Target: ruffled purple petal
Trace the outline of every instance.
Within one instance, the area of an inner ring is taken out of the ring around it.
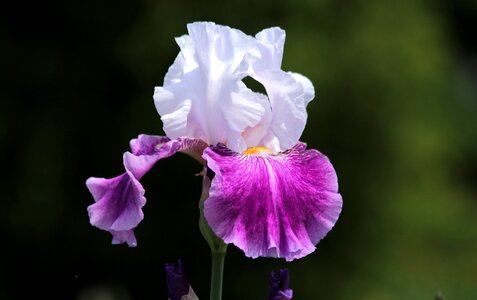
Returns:
[[[142,209],[146,202],[144,195],[145,191],[139,181],[146,172],[150,170],[157,161],[170,156],[180,151],[190,151],[199,154],[207,146],[203,141],[185,138],[180,138],[172,141],[165,137],[145,135],[139,135],[137,139],[130,140],[131,152],[124,153],[123,160],[126,172],[113,178],[108,179],[91,177],[86,182],[87,187],[95,199],[95,203],[88,207],[88,212],[91,224],[101,229],[111,232],[114,244],[126,242],[130,246],[136,246],[136,241],[133,230],[144,217]]]
[[[118,244],[127,243],[130,247],[134,247],[137,246],[137,242],[133,231],[131,228],[131,230],[117,231],[111,230],[111,233],[113,236],[112,244]]]
[[[165,265],[165,269],[166,277],[168,292],[168,300],[189,300],[198,299],[188,281],[185,275],[183,270],[181,261],[179,260],[175,263],[169,263]]]
[[[201,140],[188,138],[180,138],[173,140],[169,140],[168,138],[143,135],[139,135],[138,139],[134,139],[130,142],[133,153],[129,152],[124,153],[123,162],[126,170],[132,173],[133,176],[139,180],[146,173],[153,167],[156,162],[164,158],[169,157],[178,152],[184,152],[194,157],[200,156],[202,152],[208,145]],[[156,143],[152,142],[153,138],[156,138]]]
[[[143,219],[142,207],[145,203],[144,190],[139,182],[127,172],[111,179],[99,178],[89,178],[86,182],[87,187],[93,196],[96,202],[88,207],[88,212],[90,219],[92,225],[104,230],[110,231],[113,236],[113,244],[127,242],[129,246],[136,246],[136,240],[132,229]]]
[[[277,271],[272,271],[270,275],[269,286],[269,295],[268,300],[288,300],[292,299],[293,293],[292,289],[290,289],[289,284],[289,274],[287,269],[281,269]]]
[[[291,149],[276,155],[244,155],[231,151],[222,144],[205,149],[203,156],[207,161],[208,167],[216,173],[209,192],[209,198],[205,201],[204,208],[205,217],[213,231],[227,243],[232,243],[242,249],[248,257],[281,257],[289,261],[306,256],[315,250],[315,246],[331,229],[337,220],[342,208],[342,199],[338,191],[337,177],[333,167],[327,157],[314,149],[306,150],[306,144],[300,143]]]
[[[169,137],[163,136],[157,136],[151,135],[141,134],[136,138],[131,140],[129,144],[132,154],[139,156],[140,155],[150,155],[155,153],[158,149],[162,145],[170,141]]]

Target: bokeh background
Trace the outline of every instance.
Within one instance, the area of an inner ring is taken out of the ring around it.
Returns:
[[[439,291],[448,299],[477,299],[477,21],[477,2],[473,0],[444,1],[391,0],[345,1],[328,0],[222,1],[125,1],[86,1],[43,2],[6,1],[0,11],[0,84],[1,198],[0,221],[0,299],[146,300],[167,298],[163,264],[182,258],[189,279],[200,299],[208,299],[210,263],[209,251],[198,230],[198,204],[201,182],[195,175],[202,167],[183,154],[160,162],[143,180],[148,201],[144,209],[146,217],[136,231],[139,247],[110,246],[110,234],[90,226],[85,208],[94,201],[83,184],[88,176],[112,177],[122,172],[122,153],[128,149],[128,141],[139,133],[162,134],[162,124],[151,100],[154,86],[162,85],[163,77],[179,50],[173,38],[186,33],[186,23],[204,19],[238,28],[251,35],[269,26],[280,26],[287,31],[283,69],[303,73],[314,82],[318,96],[308,106],[309,118],[302,140],[330,157],[338,173],[344,207],[339,221],[313,254],[292,263],[271,259],[248,259],[235,247],[229,247],[225,270],[224,299],[266,299],[269,271],[289,267],[295,299],[433,299]]]

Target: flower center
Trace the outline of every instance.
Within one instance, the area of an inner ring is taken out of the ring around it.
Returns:
[[[248,149],[242,153],[245,155],[254,155],[267,156],[267,155],[272,153],[273,152],[269,149],[265,147],[253,147]]]

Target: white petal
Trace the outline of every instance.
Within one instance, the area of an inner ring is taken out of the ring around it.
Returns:
[[[182,136],[190,136],[183,130],[188,128],[186,128],[187,124],[186,122],[188,113],[190,112],[191,106],[191,100],[187,100],[182,103],[183,105],[170,113],[162,115],[161,119],[165,127],[167,127],[167,136],[171,138],[171,139],[175,139]]]
[[[261,57],[261,59],[254,64],[254,69],[256,72],[269,69],[280,69],[282,61],[284,44],[286,35],[285,31],[277,27],[273,27],[263,30],[256,35],[257,40],[259,41],[259,45]]]
[[[197,64],[194,58],[195,49],[194,51],[192,42],[188,36],[184,35],[175,39],[177,43],[181,49],[181,51],[177,57],[174,62],[170,67],[164,78],[164,86],[180,82],[183,75],[197,68]]]
[[[186,62],[190,63],[191,64],[188,69],[187,67],[185,74],[186,73],[197,67],[197,64],[194,57],[195,55],[195,47],[193,42],[189,36],[188,35],[184,35],[180,37],[177,37],[175,40],[178,45],[179,46],[181,51],[180,54]]]
[[[164,124],[164,130],[169,137],[174,138],[185,136],[201,139],[210,144],[225,143],[230,149],[240,152],[249,147],[266,146],[276,152],[293,147],[298,141],[306,122],[306,105],[314,98],[314,88],[310,81],[300,74],[283,72],[281,66],[285,36],[285,31],[277,27],[266,29],[258,33],[255,39],[238,30],[208,22],[198,22],[187,25],[189,35],[182,36],[176,39],[181,51],[165,76],[164,85],[155,89],[154,98],[156,107]],[[241,80],[248,75],[264,85],[269,97],[252,91],[245,86]]]
[[[264,118],[265,115],[269,116],[271,113],[270,105],[267,96],[254,92],[248,88],[240,81],[237,92],[231,92],[231,97],[226,99],[222,107],[224,118],[228,121],[227,146],[235,151],[240,152],[244,151],[249,147],[253,147],[254,139],[258,143],[266,132],[262,127],[267,128],[271,117]],[[245,136],[243,134],[246,129],[252,132]],[[262,122],[261,126],[258,125]]]
[[[190,38],[195,47],[195,53],[196,59],[201,68],[210,73],[205,75],[211,76],[213,78],[219,76],[213,71],[224,72],[233,72],[241,63],[245,54],[250,51],[251,47],[255,44],[255,40],[251,37],[238,30],[225,26],[217,25],[210,22],[198,22],[187,25]]]
[[[294,77],[288,73],[280,70],[260,72],[253,77],[264,85],[270,100],[272,111],[272,119],[270,124],[269,131],[263,141],[264,144],[271,146],[274,152],[289,149],[297,143],[304,129],[306,123],[307,117],[304,88],[301,82],[296,81]],[[278,143],[278,149],[276,149]]]
[[[153,96],[155,105],[158,112],[161,116],[163,123],[164,129],[168,137],[174,139],[183,136],[187,136],[187,117],[191,110],[191,99],[181,92],[181,83],[177,83],[166,87],[156,87]]]
[[[304,91],[304,95],[303,96],[305,104],[305,107],[315,96],[315,90],[313,85],[311,81],[306,77],[298,73],[291,72],[287,72],[293,76],[296,81],[301,83],[303,87]]]
[[[164,124],[164,130],[169,137],[174,138],[181,136],[188,136],[202,139],[210,144],[215,144],[220,142],[230,144],[230,148],[236,151],[246,150],[246,143],[241,134],[247,128],[256,127],[269,107],[268,101],[252,92],[242,85],[241,79],[245,76],[250,68],[249,63],[258,59],[259,52],[256,47],[257,41],[251,37],[238,30],[208,22],[200,22],[187,25],[189,34],[176,39],[181,51],[165,77],[164,86],[156,89],[154,96],[155,104]]]
[[[285,31],[277,27],[264,30],[255,36],[259,42],[260,58],[252,64],[251,76],[262,84],[266,89],[271,104],[272,114],[272,119],[269,128],[260,143],[275,152],[286,150],[294,146],[298,141],[303,131],[307,119],[306,106],[314,97],[314,88],[311,82],[303,75],[296,73],[282,71],[281,66],[285,37]]]

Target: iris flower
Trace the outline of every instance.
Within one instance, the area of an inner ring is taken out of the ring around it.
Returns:
[[[306,106],[315,97],[312,83],[302,75],[281,70],[281,65],[286,31],[276,27],[266,29],[252,37],[238,30],[208,22],[196,22],[188,25],[188,34],[175,39],[181,50],[165,77],[163,86],[155,88],[153,99],[167,136],[140,135],[129,143],[131,150],[123,155],[124,173],[114,178],[89,178],[86,185],[96,201],[88,209],[91,224],[112,234],[114,243],[126,243],[130,246],[137,246],[133,230],[143,219],[142,208],[146,202],[140,179],[158,161],[179,152],[186,152],[201,161],[213,176],[208,197],[204,203],[204,214],[208,224],[215,234],[227,244],[232,243],[244,251],[247,257],[279,257],[290,261],[305,256],[314,251],[316,244],[332,229],[343,207],[335,170],[326,156],[299,141],[307,120]],[[247,76],[259,82],[266,89],[266,95],[252,90],[243,81]]]

